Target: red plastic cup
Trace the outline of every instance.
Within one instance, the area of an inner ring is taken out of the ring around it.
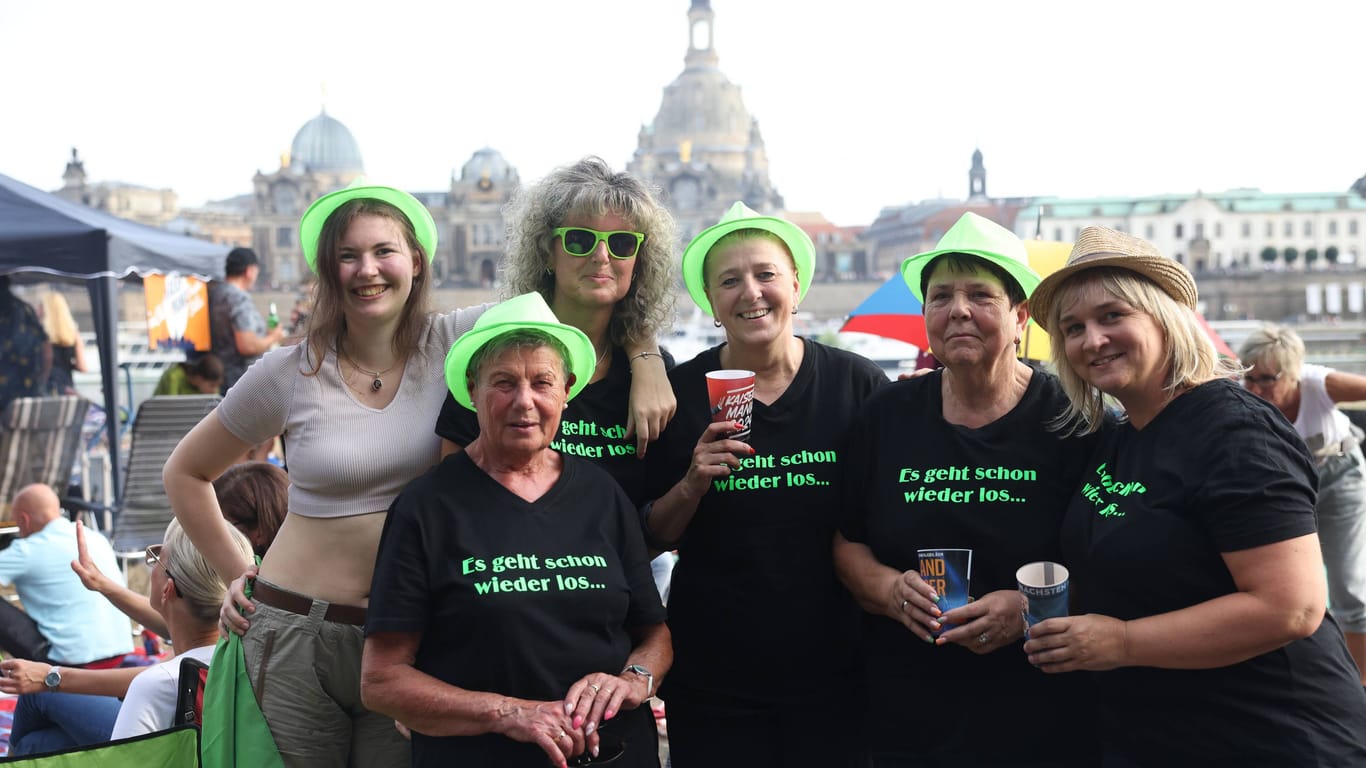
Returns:
[[[755,381],[754,371],[726,369],[706,373],[712,422],[727,422],[740,424],[743,428],[729,434],[728,438],[745,441],[749,438],[751,430]]]

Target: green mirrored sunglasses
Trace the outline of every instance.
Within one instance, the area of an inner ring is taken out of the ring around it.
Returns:
[[[645,238],[644,233],[629,231],[602,231],[581,227],[561,227],[552,230],[553,235],[561,238],[564,249],[568,254],[578,257],[587,257],[596,250],[598,243],[606,241],[609,254],[614,258],[623,260],[635,257]]]

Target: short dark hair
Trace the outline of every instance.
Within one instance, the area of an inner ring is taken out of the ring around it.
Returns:
[[[246,270],[251,266],[259,264],[259,259],[252,249],[244,247],[235,247],[228,254],[225,264],[225,274],[230,277],[245,274]]]

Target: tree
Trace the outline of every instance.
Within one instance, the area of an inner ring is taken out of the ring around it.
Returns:
[[[1329,246],[1325,251],[1324,258],[1330,264],[1335,264],[1338,262],[1339,254],[1339,249],[1335,246]]]
[[[1277,258],[1277,252],[1275,248],[1267,245],[1261,252],[1260,257],[1263,262],[1268,265],[1275,262]]]
[[[1310,248],[1305,251],[1304,256],[1306,268],[1311,268],[1318,259],[1320,254],[1316,248]]]
[[[1287,266],[1292,265],[1298,260],[1299,254],[1298,250],[1293,247],[1286,247],[1283,252],[1283,258]]]

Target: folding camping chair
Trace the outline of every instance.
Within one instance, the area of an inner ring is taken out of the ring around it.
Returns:
[[[180,440],[222,400],[218,395],[195,395],[191,396],[159,396],[145,399],[139,407],[133,424],[131,446],[127,460],[127,471],[122,503],[114,508],[68,500],[70,507],[106,512],[113,519],[104,521],[112,530],[111,543],[118,556],[125,560],[142,558],[146,546],[160,542],[173,514],[165,493],[162,477],[163,468]]]
[[[0,520],[9,520],[9,507],[14,495],[23,487],[35,483],[48,484],[59,496],[66,494],[72,468],[81,448],[81,431],[90,402],[79,396],[69,395],[52,397],[18,398],[12,401],[0,416]]]
[[[88,768],[95,765],[104,768],[195,768],[200,765],[199,729],[192,726],[179,726],[170,729],[99,744],[73,748],[40,755],[0,758],[0,764],[33,768]]]

